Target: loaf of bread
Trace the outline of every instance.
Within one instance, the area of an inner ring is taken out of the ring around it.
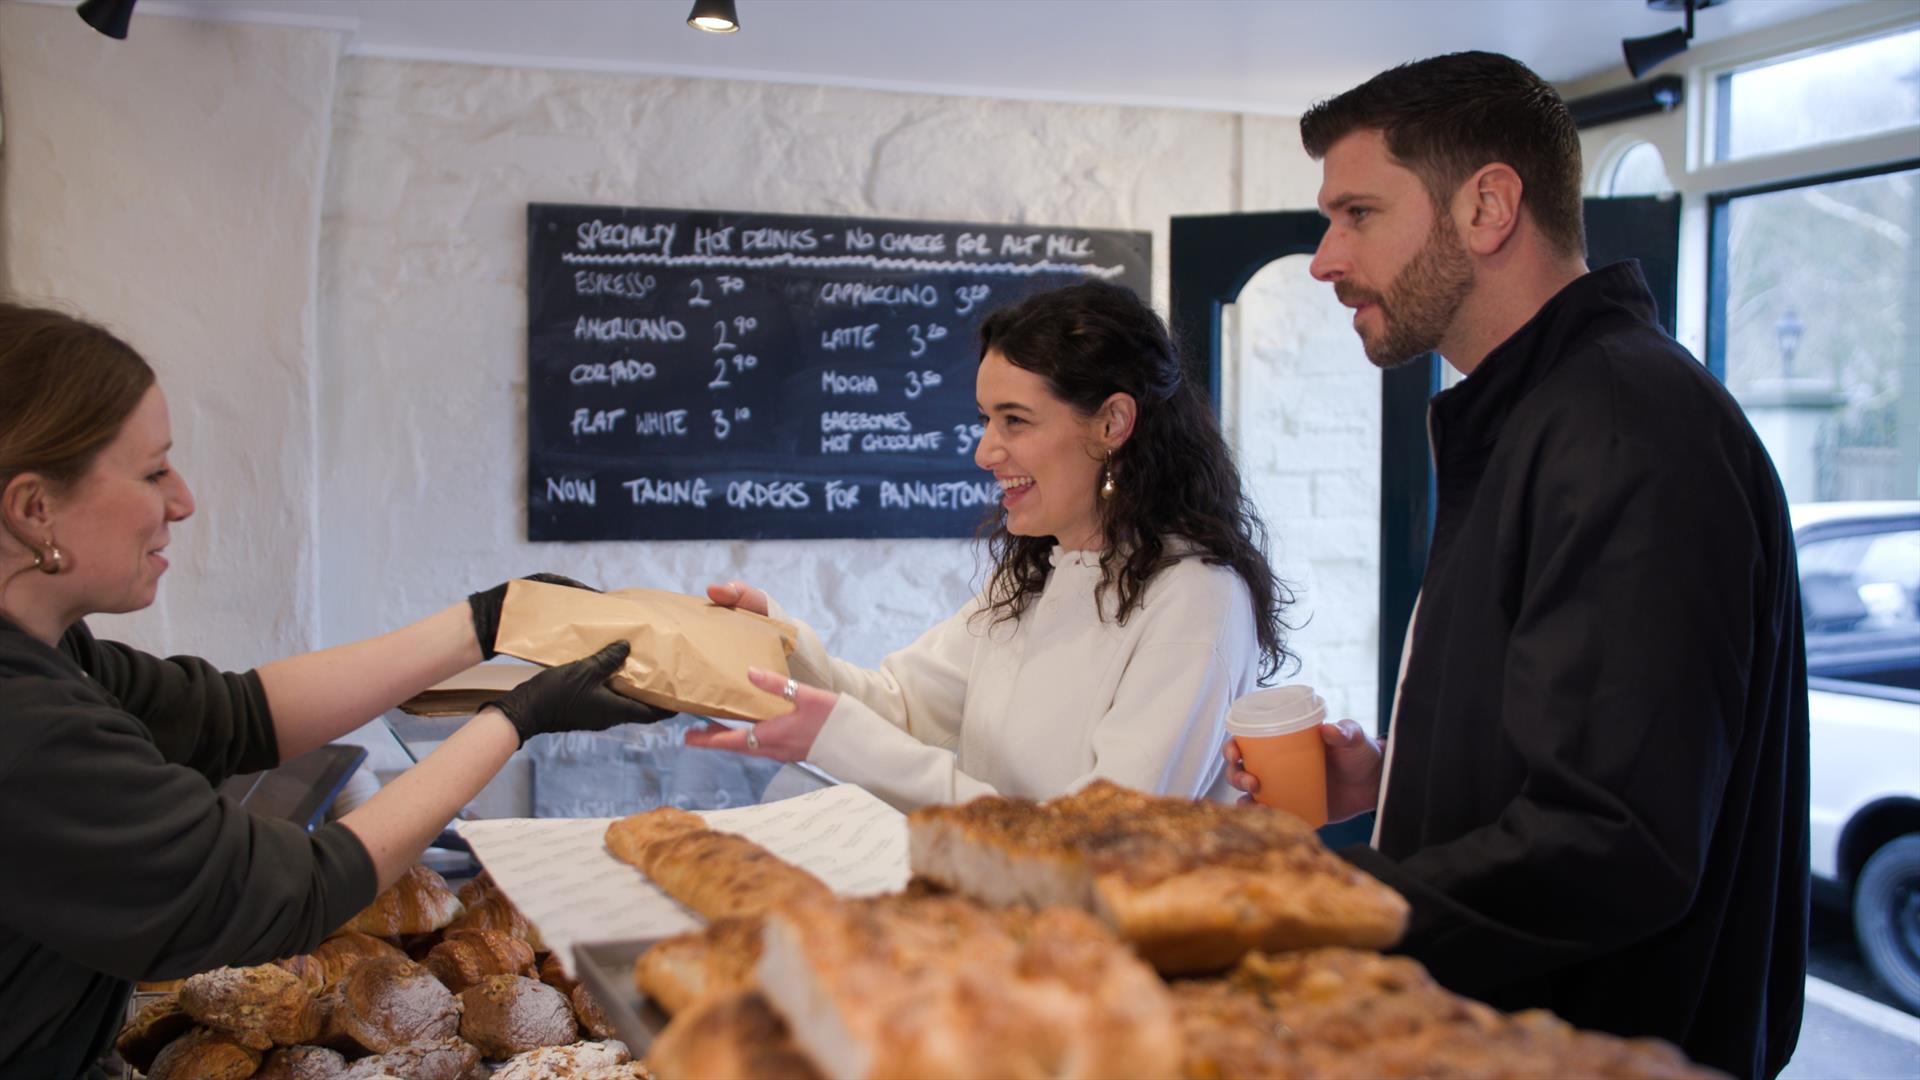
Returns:
[[[196,1028],[165,1047],[157,1056],[151,1069],[147,1070],[147,1080],[245,1080],[258,1070],[262,1056],[260,1051],[243,1045],[226,1034],[207,1028]]]
[[[430,1042],[416,1043],[357,1061],[345,1071],[339,1080],[371,1080],[376,1077],[388,1075],[414,1080],[465,1080],[484,1073],[480,1071],[481,1054],[477,1048],[461,1039],[454,1037]]]
[[[448,926],[462,911],[461,904],[440,875],[427,867],[416,864],[409,867],[392,887],[381,893],[374,902],[348,922],[344,928],[380,937],[428,933]]]
[[[259,1072],[255,1074],[253,1080],[340,1080],[348,1067],[344,1056],[335,1050],[317,1046],[305,1045],[277,1049],[268,1054]]]
[[[246,1046],[258,1051],[310,1042],[320,1033],[322,1014],[311,992],[299,977],[280,967],[268,964],[241,968],[222,968],[190,977],[180,991],[180,1007],[198,1023],[227,1034]]]
[[[392,957],[405,956],[399,949],[384,940],[357,931],[343,930],[323,942],[310,953],[277,960],[275,964],[295,974],[317,995],[364,960],[385,956]]]
[[[746,837],[710,829],[698,815],[666,806],[617,820],[606,831],[604,844],[616,857],[636,867],[667,894],[708,920],[759,915],[805,900],[830,900],[832,891],[811,873],[784,861]]]
[[[378,1054],[416,1043],[439,1041],[458,1034],[460,1024],[459,1009],[454,995],[425,968],[402,957],[385,957],[364,961],[338,981],[322,1000],[327,1014],[322,1041],[330,1046],[361,1049]]]
[[[460,993],[460,1036],[477,1046],[488,1059],[505,1058],[544,1046],[568,1045],[579,1039],[577,1025],[569,1000],[555,989],[533,979],[515,975],[493,975]]]
[[[534,951],[528,944],[501,930],[476,929],[472,930],[450,930],[427,954],[425,965],[450,990],[457,994],[490,975],[509,974],[526,974],[533,971]]]
[[[492,1080],[609,1080],[638,1075],[630,1063],[630,1050],[616,1039],[602,1042],[581,1042],[568,1045],[544,1047],[515,1056],[494,1070]]]

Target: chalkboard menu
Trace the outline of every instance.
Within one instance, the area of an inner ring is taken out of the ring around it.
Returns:
[[[999,498],[997,484],[971,460],[980,432],[974,394],[978,325],[987,313],[1030,294],[1094,276],[1149,292],[1151,236],[1144,232],[719,212],[534,204],[529,209],[528,534],[535,540],[972,536]]]

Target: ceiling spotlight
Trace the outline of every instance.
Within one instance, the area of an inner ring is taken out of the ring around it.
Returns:
[[[696,0],[687,21],[689,26],[705,31],[717,33],[732,33],[740,28],[734,0]]]
[[[1626,63],[1633,76],[1637,78],[1669,59],[1687,50],[1694,33],[1694,14],[1696,10],[1714,6],[1727,0],[1646,0],[1650,9],[1662,11],[1685,10],[1685,27],[1650,36],[1622,40],[1622,48]]]
[[[77,12],[81,19],[101,33],[117,40],[123,40],[127,37],[131,16],[137,0],[85,0],[78,5]]]

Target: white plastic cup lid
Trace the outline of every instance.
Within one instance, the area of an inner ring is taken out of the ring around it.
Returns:
[[[1325,702],[1310,686],[1293,685],[1256,691],[1234,701],[1228,711],[1226,726],[1230,736],[1265,737],[1289,734],[1315,727],[1324,721],[1326,714]]]

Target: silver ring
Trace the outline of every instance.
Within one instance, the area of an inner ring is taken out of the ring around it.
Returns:
[[[797,680],[790,677],[785,683],[781,692],[782,696],[790,703],[795,701],[798,685]]]
[[[753,728],[749,728],[747,732],[746,746],[751,750],[755,750],[759,749],[759,741],[757,737],[757,733]]]

